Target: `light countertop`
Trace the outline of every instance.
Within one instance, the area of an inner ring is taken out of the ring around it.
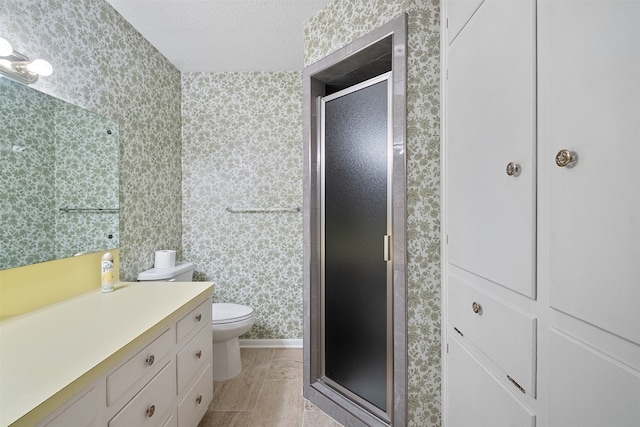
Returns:
[[[0,427],[8,426],[38,408],[48,404],[56,406],[70,398],[115,364],[124,351],[131,351],[145,339],[150,338],[157,329],[170,324],[196,306],[190,303],[212,293],[214,285],[210,282],[136,282],[117,284],[114,292],[103,293],[98,290],[86,293],[35,311],[0,322]]]

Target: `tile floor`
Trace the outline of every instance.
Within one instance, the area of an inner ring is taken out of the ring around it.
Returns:
[[[302,397],[302,349],[242,348],[241,353],[243,369],[240,375],[230,381],[214,382],[214,394],[213,401],[198,427],[338,427],[342,426]]]

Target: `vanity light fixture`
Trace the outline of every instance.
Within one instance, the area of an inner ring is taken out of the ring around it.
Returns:
[[[5,57],[10,55],[13,51],[12,45],[5,39],[0,37],[0,57]]]
[[[48,76],[52,74],[53,69],[50,63],[42,59],[37,59],[31,60],[25,55],[14,50],[9,42],[5,39],[0,37],[0,74],[25,84],[32,84],[36,82],[39,76]]]

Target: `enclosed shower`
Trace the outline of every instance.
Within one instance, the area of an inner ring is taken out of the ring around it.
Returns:
[[[304,70],[305,121],[304,312],[305,321],[304,350],[304,396],[343,424],[375,426],[404,425],[406,421],[406,320],[405,236],[406,200],[405,153],[406,17],[402,16]]]

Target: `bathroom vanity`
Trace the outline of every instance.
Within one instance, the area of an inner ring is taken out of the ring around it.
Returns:
[[[196,426],[207,410],[213,394],[212,363],[211,302],[213,284],[209,282],[172,283],[164,282],[120,283],[114,292],[104,294],[96,290],[0,323],[0,426],[138,426]]]

